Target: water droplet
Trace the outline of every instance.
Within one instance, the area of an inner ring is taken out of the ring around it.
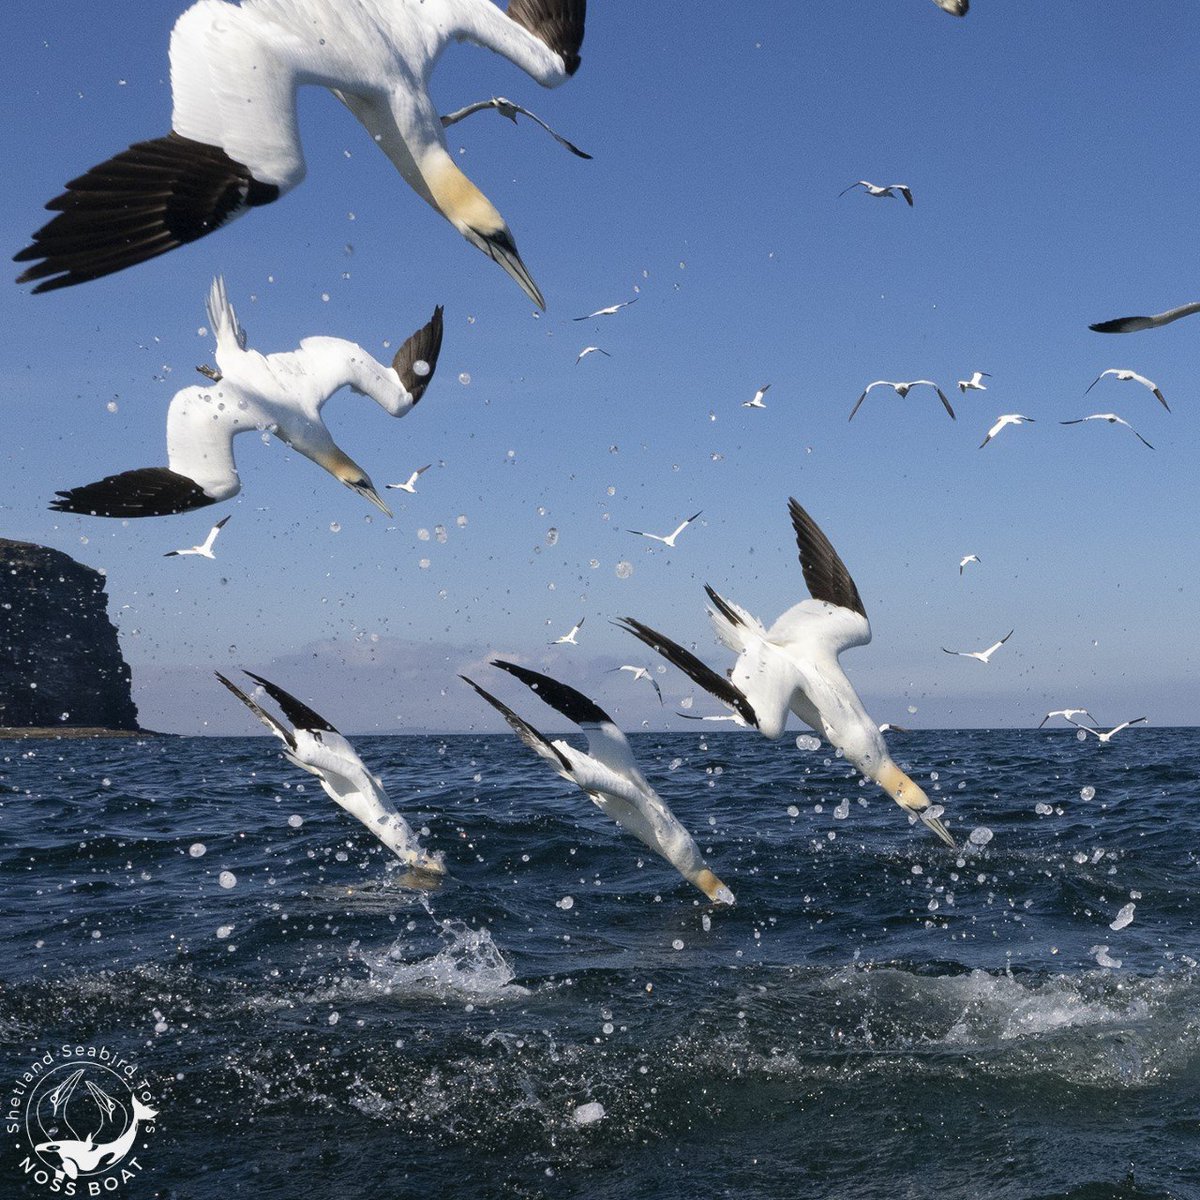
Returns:
[[[1134,919],[1135,905],[1132,903],[1126,903],[1119,911],[1116,917],[1110,924],[1109,928],[1115,931],[1119,931],[1129,925]]]
[[[819,749],[821,744],[820,739],[812,735],[802,734],[796,737],[795,743],[798,749],[810,751],[814,751]]]
[[[108,402],[106,406],[108,413],[116,413],[119,407],[117,402],[114,400]]]
[[[471,375],[466,372],[459,373],[458,379],[461,385],[466,386],[471,383]]]
[[[787,815],[792,818],[798,818],[800,814],[799,809],[796,805],[789,805],[786,810]]]
[[[431,370],[429,363],[424,360],[418,359],[412,365],[412,370],[415,375],[422,377],[429,375]]]
[[[969,836],[970,843],[977,846],[985,846],[992,840],[994,835],[992,831],[986,827],[980,826],[972,830]]]
[[[569,910],[574,907],[574,898],[568,895],[556,902],[556,906],[564,911]]]
[[[287,823],[290,827],[296,829],[300,828],[304,822],[304,818],[298,814],[293,814],[288,817]]]
[[[848,817],[850,809],[850,803],[848,798],[843,798],[835,808],[833,812],[834,819],[843,820]]]
[[[342,528],[340,522],[334,521],[329,524],[329,532],[336,534],[340,532]]]
[[[222,940],[227,939],[233,931],[234,925],[226,924],[218,927],[216,931],[216,937]]]
[[[547,532],[545,536],[545,541],[548,546],[554,546],[557,544],[559,537],[559,533],[557,528],[551,527]]]
[[[677,951],[680,951],[684,949],[684,940],[677,938],[672,941],[672,948]]]
[[[468,524],[468,519],[465,514],[461,514],[456,517],[456,525],[460,528],[465,528]]]
[[[578,1125],[588,1125],[600,1121],[606,1114],[603,1105],[598,1102],[588,1102],[575,1108],[572,1115],[573,1122]]]
[[[206,845],[200,842],[196,842],[189,846],[188,852],[191,857],[196,858],[202,857],[207,851]]]
[[[1086,802],[1095,798],[1096,791],[1095,787],[1088,785],[1080,789],[1080,799]]]
[[[616,564],[615,571],[616,577],[620,579],[627,579],[631,577],[634,571],[633,564],[626,560],[622,560]]]
[[[218,880],[220,887],[227,890],[235,887],[237,883],[237,877],[232,871],[224,870],[219,873]]]

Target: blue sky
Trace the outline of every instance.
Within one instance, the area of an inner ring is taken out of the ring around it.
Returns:
[[[455,678],[493,652],[518,657],[585,688],[627,727],[676,725],[669,708],[695,694],[695,712],[719,711],[672,669],[658,676],[670,705],[608,667],[651,657],[608,619],[633,614],[726,665],[704,618],[705,581],[769,620],[806,595],[785,510],[789,494],[808,508],[849,565],[872,620],[875,640],[844,663],[877,719],[927,726],[1024,725],[1068,703],[1115,722],[1144,713],[1157,725],[1197,718],[1197,319],[1125,338],[1089,333],[1089,322],[1196,300],[1195,77],[1200,19],[1188,6],[977,1],[962,21],[921,0],[719,6],[592,4],[579,74],[550,93],[481,48],[450,47],[432,81],[442,111],[499,93],[526,105],[596,156],[580,162],[527,122],[517,129],[488,112],[448,131],[461,165],[504,214],[549,306],[540,317],[512,282],[415,197],[341,104],[317,89],[301,94],[308,178],[293,194],[194,245],[105,280],[39,297],[10,284],[0,295],[4,427],[0,533],[52,545],[104,571],[145,725],[175,732],[245,732],[250,726],[210,674],[245,664],[300,693],[345,730],[500,728]],[[398,493],[392,522],[279,443],[237,440],[243,491],[232,503],[184,516],[124,523],[50,513],[52,492],[125,469],[165,463],[165,407],[212,352],[202,300],[219,270],[257,350],[286,350],[311,333],[353,338],[380,357],[444,303],[447,335],[437,377],[420,406],[400,423],[348,392],[324,410],[335,436],[381,485],[433,461],[414,498]],[[170,126],[166,46],[177,3],[115,0],[104,8],[65,0],[51,9],[12,14],[4,128],[11,173],[0,207],[0,242],[15,253],[42,222],[41,205],[87,167]],[[951,423],[932,394],[871,394],[851,425],[845,417],[868,381],[935,378],[959,412]],[[222,513],[232,513],[213,561],[162,558],[164,550],[198,541]],[[1086,385],[1107,367],[1130,367],[1158,381],[1174,412],[1133,384]],[[917,205],[838,192],[857,178],[910,184]],[[698,508],[704,515],[669,552],[622,530],[667,531]],[[1057,421],[1109,410],[1125,415],[1156,448],[1148,452],[1126,429]],[[978,451],[987,427],[1003,411],[1037,418]],[[940,651],[986,647],[1013,628],[1014,636],[988,667]],[[990,391],[960,397],[953,382],[977,369],[991,372]],[[587,323],[570,318],[637,295],[635,306]],[[578,649],[545,644],[586,614]],[[739,406],[769,381],[766,412]],[[984,561],[959,578],[958,559],[971,552]],[[610,351],[574,364],[587,343]]]

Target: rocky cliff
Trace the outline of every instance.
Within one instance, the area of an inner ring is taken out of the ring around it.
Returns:
[[[131,698],[130,671],[121,654],[116,629],[108,618],[104,576],[60,552],[43,546],[0,538],[0,728],[54,727],[66,731],[81,727],[121,730],[137,730],[137,710]]]

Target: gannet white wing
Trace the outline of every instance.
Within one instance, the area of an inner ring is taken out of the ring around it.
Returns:
[[[1150,316],[1125,317],[1089,325],[1090,330],[1105,333],[1125,333],[1160,327],[1187,316],[1200,312],[1200,302],[1193,302]]]

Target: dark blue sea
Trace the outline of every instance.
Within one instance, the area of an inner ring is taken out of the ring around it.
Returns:
[[[53,1046],[102,1047],[137,1063],[159,1114],[120,1196],[192,1199],[251,1197],[684,1198],[1194,1200],[1200,1190],[1200,729],[1128,729],[1107,746],[1052,730],[893,733],[893,753],[940,804],[963,849],[951,853],[833,754],[741,733],[633,735],[644,770],[738,896],[734,910],[717,910],[509,736],[367,737],[351,739],[432,849],[444,850],[451,878],[424,894],[401,886],[390,856],[265,738],[0,742],[0,1088]],[[0,1142],[0,1196],[53,1195],[20,1165],[30,1146],[9,1132]]]

